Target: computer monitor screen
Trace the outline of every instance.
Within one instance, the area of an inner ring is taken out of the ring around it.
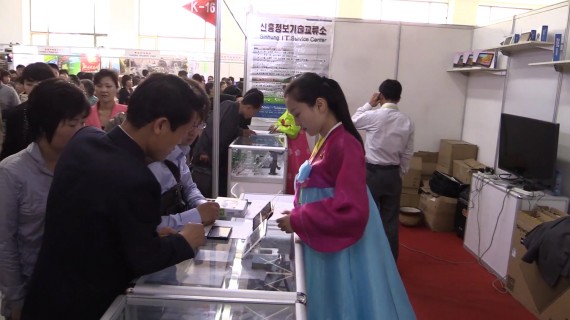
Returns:
[[[498,167],[503,170],[521,177],[533,184],[545,188],[550,189],[554,186],[558,144],[559,134],[559,124],[540,120],[507,114],[502,114],[501,119],[499,149]]]

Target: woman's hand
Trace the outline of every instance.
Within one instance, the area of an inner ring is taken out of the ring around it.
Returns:
[[[277,126],[273,125],[271,125],[268,130],[270,134],[271,132],[272,134],[277,132],[278,130]]]
[[[283,231],[287,233],[293,233],[294,231],[291,225],[290,220],[290,211],[286,211],[282,213],[284,216],[276,220],[278,224],[278,227]]]

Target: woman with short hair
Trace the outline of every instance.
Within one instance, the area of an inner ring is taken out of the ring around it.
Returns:
[[[79,88],[61,79],[50,79],[39,83],[30,94],[26,111],[28,122],[28,133],[32,141],[26,148],[0,162],[0,289],[3,293],[2,315],[9,318],[17,318],[22,307],[27,288],[41,245],[44,228],[44,221],[47,197],[53,177],[54,169],[65,146],[78,129],[82,128],[84,119],[89,112],[89,104]]]

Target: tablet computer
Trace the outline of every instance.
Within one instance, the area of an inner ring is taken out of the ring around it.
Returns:
[[[231,227],[227,227],[217,226],[213,225],[207,235],[207,238],[210,239],[221,240],[225,240],[229,239],[232,229]]]

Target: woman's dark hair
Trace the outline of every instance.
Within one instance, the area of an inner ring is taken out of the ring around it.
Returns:
[[[70,82],[77,86],[80,86],[80,82],[78,76],[76,75],[70,74],[72,75],[69,75]]]
[[[118,87],[119,89],[119,81],[117,73],[112,70],[108,69],[102,69],[94,75],[94,79],[93,81],[95,85],[97,85],[101,82],[103,78],[108,77],[110,77],[114,83],[117,89]]]
[[[27,65],[23,70],[22,75],[23,80],[32,81],[42,81],[56,77],[53,70],[45,63],[41,62],[38,62]]]
[[[235,86],[227,86],[223,91],[224,94],[227,94],[232,95],[237,97],[241,97],[242,95],[242,91],[238,88]]]
[[[312,107],[316,104],[317,98],[322,98],[327,101],[329,109],[332,111],[337,120],[341,121],[347,131],[353,135],[363,146],[362,138],[356,129],[352,121],[345,96],[340,86],[335,80],[320,76],[314,73],[305,73],[294,79],[287,87],[285,91],[285,97],[289,96],[298,102],[305,103]]]
[[[3,69],[0,69],[0,78],[2,78],[6,76],[10,76],[10,73],[7,71]]]
[[[88,97],[92,97],[94,94],[94,85],[92,81],[88,79],[83,79],[79,81],[84,85],[84,87]]]
[[[141,77],[137,75],[136,75],[132,77],[132,80],[133,86],[137,86],[140,82],[141,81]]]
[[[61,79],[50,79],[40,82],[29,95],[27,111],[29,135],[33,142],[45,135],[48,142],[51,142],[58,126],[64,120],[70,120],[78,116],[84,118],[89,114],[90,110],[89,104],[81,90],[74,85]]]
[[[249,105],[253,106],[256,109],[260,109],[263,104],[264,100],[264,96],[262,92],[258,89],[252,88],[246,92],[241,102],[242,104]]]
[[[202,100],[201,103],[204,107],[202,108],[203,109],[198,111],[198,115],[201,117],[202,121],[206,121],[209,112],[211,108],[210,99],[206,92],[202,87],[200,83],[194,80],[187,78],[183,79],[190,87],[195,94],[196,94],[198,98]]]
[[[207,84],[206,82],[205,89],[207,94],[210,95],[211,95],[211,90],[213,89],[214,83],[212,82],[208,82]]]
[[[130,80],[132,80],[131,76],[127,75],[123,75],[121,79],[121,84],[124,89],[126,87],[126,83]]]
[[[146,80],[141,83],[130,97],[127,113],[127,121],[135,127],[140,128],[161,117],[166,117],[170,123],[171,130],[174,131],[179,127],[186,124],[196,115],[202,116],[204,109],[209,110],[209,101],[203,90],[198,94],[183,80],[179,77],[172,75],[156,73],[149,76]]]
[[[388,100],[392,101],[396,101],[396,102],[400,100],[402,91],[402,87],[399,81],[391,79],[386,79],[388,80],[383,81],[381,85],[379,87],[379,92]]]
[[[200,82],[204,82],[204,77],[201,75],[197,73],[193,74],[191,78],[196,81],[202,83]]]

